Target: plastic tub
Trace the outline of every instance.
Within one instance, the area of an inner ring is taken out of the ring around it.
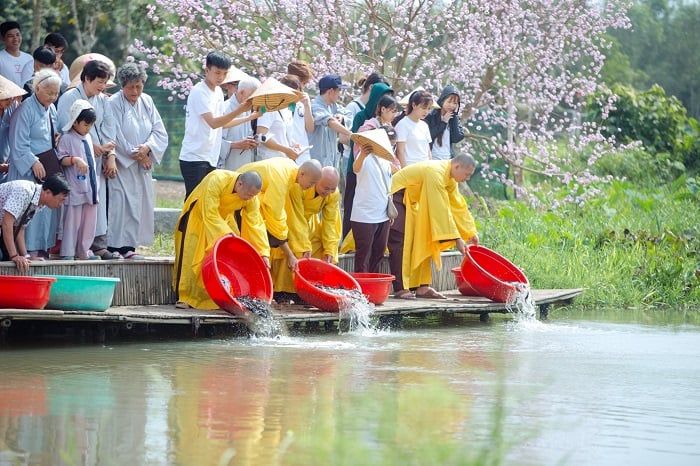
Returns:
[[[254,248],[243,238],[231,234],[220,238],[202,264],[202,280],[209,295],[220,308],[234,315],[246,314],[250,311],[236,298],[243,297],[255,298],[269,304],[272,300],[273,290],[272,281],[269,270],[262,258]]]
[[[15,276],[16,275],[2,275],[0,278],[0,308],[29,309],[42,309],[48,304],[51,287],[57,278],[49,277]]]
[[[483,246],[469,245],[461,269],[463,276],[469,277],[469,283],[480,295],[497,302],[512,303],[518,290],[515,284],[521,284],[529,286],[529,281],[520,269],[507,259],[495,252]]]
[[[50,309],[73,311],[98,312],[106,311],[111,306],[116,285],[120,282],[120,278],[106,277],[95,277],[60,275],[49,275],[45,277],[54,277],[56,281],[51,289],[48,305]]]
[[[310,258],[305,258],[298,261],[299,270],[295,273],[294,282],[297,294],[305,301],[323,311],[332,312],[339,312],[343,297],[318,288],[320,286],[350,290],[355,290],[362,292],[360,285],[351,275],[334,265],[318,259]]]
[[[461,267],[456,267],[451,269],[451,270],[454,275],[456,285],[460,293],[465,296],[481,296],[464,278],[462,274]]]
[[[351,273],[351,276],[357,281],[361,288],[362,292],[368,299],[372,303],[376,305],[380,305],[384,303],[388,297],[391,291],[392,284],[395,278],[393,275],[376,273]]]

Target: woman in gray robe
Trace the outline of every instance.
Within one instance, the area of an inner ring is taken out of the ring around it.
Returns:
[[[146,73],[134,63],[125,63],[116,74],[122,90],[111,97],[109,101],[112,115],[115,119],[117,175],[109,184],[110,216],[108,230],[109,251],[118,252],[126,259],[142,259],[135,252],[136,246],[152,244],[154,233],[154,217],[155,197],[151,170],[154,163],[160,163],[168,144],[168,136],[158,111],[149,95],[142,93],[147,77]]]
[[[61,84],[61,77],[49,68],[35,74],[33,83],[35,92],[21,104],[11,117],[9,132],[9,140],[10,152],[8,160],[9,166],[7,181],[20,180],[36,181],[45,179],[45,168],[36,156],[51,149],[56,132],[56,110],[53,104],[58,97]],[[43,209],[37,212],[33,220],[27,227],[25,233],[26,248],[33,259],[47,258],[49,249],[55,244],[58,221],[58,212],[52,209]]]

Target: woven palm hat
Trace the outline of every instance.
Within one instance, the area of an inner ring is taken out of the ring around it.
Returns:
[[[108,65],[111,75],[107,83],[107,87],[113,87],[116,85],[113,80],[116,74],[116,68],[114,62],[104,55],[97,53],[89,53],[78,57],[72,62],[69,71],[69,77],[71,82],[69,87],[76,87],[81,81],[80,77],[86,63],[93,60],[97,60],[105,63]]]
[[[353,133],[350,138],[357,144],[363,147],[368,145],[371,146],[371,152],[380,157],[389,161],[394,161],[394,156],[392,146],[386,131],[381,128],[357,133]]]
[[[408,93],[404,96],[398,101],[399,105],[400,105],[405,108],[408,105],[410,97],[415,93],[419,91],[424,91],[426,90],[422,87],[418,87]],[[432,109],[437,109],[441,107],[437,104],[437,100],[433,95],[433,100]]]
[[[250,96],[248,100],[252,100],[253,108],[264,108],[267,112],[280,110],[285,108],[292,103],[298,102],[303,96],[303,94],[281,83],[274,78],[268,77],[254,93]]]
[[[0,75],[0,100],[18,97],[25,95],[27,92],[12,81]]]
[[[235,66],[231,66],[228,71],[226,76],[222,84],[226,84],[240,81],[251,76],[246,73]]]

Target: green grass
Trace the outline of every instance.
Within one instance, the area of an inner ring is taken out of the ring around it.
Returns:
[[[165,198],[159,195],[156,199],[156,208],[172,208],[181,209],[183,206],[183,200],[179,198],[175,199]]]
[[[581,305],[623,307],[646,306],[697,306],[700,302],[699,275],[697,254],[700,249],[698,230],[700,219],[699,201],[691,180],[681,178],[668,187],[640,188],[625,182],[617,181],[607,188],[604,195],[581,207],[574,206],[554,211],[539,211],[517,202],[499,202],[487,212],[482,209],[475,209],[482,244],[496,250],[524,269],[534,288],[587,288],[586,293],[576,301]]]

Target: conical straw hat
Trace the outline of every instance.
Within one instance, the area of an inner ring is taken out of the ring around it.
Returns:
[[[249,77],[249,75],[235,66],[231,66],[228,71],[226,76],[222,84],[233,83]]]
[[[352,134],[351,139],[357,144],[363,147],[367,145],[371,145],[371,152],[380,157],[389,161],[394,161],[393,149],[386,131],[383,128],[376,129]]]
[[[116,85],[113,79],[116,74],[116,68],[113,61],[104,55],[97,53],[89,53],[78,57],[72,62],[69,71],[69,77],[71,82],[69,87],[76,87],[81,81],[80,77],[84,67],[87,62],[94,60],[102,61],[108,65],[111,75],[107,83],[107,87],[113,87]]]
[[[259,108],[263,107],[267,112],[280,110],[287,107],[289,104],[297,102],[303,97],[301,93],[281,83],[272,77],[268,77],[254,93],[250,96],[248,100],[252,100],[253,108]]]
[[[424,91],[426,90],[422,87],[418,87],[413,90],[401,98],[398,102],[402,107],[406,107],[408,105],[410,97],[415,93],[419,91]],[[437,100],[433,95],[433,100],[432,107],[433,109],[437,109],[441,107],[437,104]]]
[[[18,86],[12,81],[0,75],[0,100],[23,96],[28,93],[25,90]]]

